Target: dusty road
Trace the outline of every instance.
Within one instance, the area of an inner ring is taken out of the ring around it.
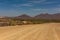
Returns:
[[[42,24],[32,25],[28,25],[18,26],[14,26],[12,27],[13,26],[7,27],[0,27],[0,40],[60,40],[60,23],[48,23],[50,24],[47,23],[46,24]]]

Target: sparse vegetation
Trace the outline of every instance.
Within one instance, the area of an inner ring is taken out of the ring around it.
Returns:
[[[26,15],[22,15],[17,17],[7,17],[7,18],[0,18],[0,25],[4,26],[5,25],[5,26],[25,25],[25,24],[41,24],[41,23],[51,23],[51,22],[60,23],[60,19],[59,18],[58,19],[54,17],[54,18],[51,17],[51,19],[50,16],[47,17],[47,15],[45,13],[43,18],[43,13],[41,18],[41,15],[35,16],[34,18]],[[49,14],[48,14],[49,15]],[[58,16],[58,15],[57,16]],[[50,19],[49,18],[50,18]],[[3,25],[2,25],[3,24]]]

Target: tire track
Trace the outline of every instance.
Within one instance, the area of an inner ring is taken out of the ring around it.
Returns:
[[[17,34],[18,33],[20,33],[26,31],[30,29],[33,29],[35,27],[29,27],[20,29],[18,27],[18,30],[15,29],[15,30],[9,32],[9,31],[4,33],[0,35],[0,39],[3,40],[4,40],[4,39],[9,37]],[[2,37],[3,39],[1,39]],[[27,28],[28,28],[28,29],[27,30]]]
[[[39,35],[41,31],[38,30],[38,31],[31,34],[23,38],[22,40],[36,40],[36,39]]]
[[[22,40],[29,35],[36,33],[38,30],[39,32],[39,28],[38,28],[34,30],[33,30],[27,34],[26,34],[22,36],[18,38],[20,39],[16,39],[18,40]]]
[[[6,40],[10,39],[13,40],[11,39],[16,39],[16,37],[24,35],[27,33],[30,33],[28,32],[32,31],[36,29],[36,27],[31,27],[30,29],[30,26],[27,30],[26,28],[23,30],[16,32],[18,33],[14,33],[10,34],[10,37],[9,35],[3,39],[5,40],[6,38]],[[19,35],[18,36],[18,34],[19,34]]]
[[[47,25],[46,27],[44,27],[41,31],[40,35],[38,36],[37,40],[45,40],[48,32],[49,28]]]
[[[43,32],[44,31],[44,33],[48,34],[45,32],[45,30],[47,31],[48,30],[47,28],[49,27],[38,27],[40,29],[37,31],[37,34],[36,33],[31,33],[31,34],[30,33],[26,35],[24,35],[24,37],[21,38],[19,38],[19,40],[25,40],[26,39],[26,40],[37,40],[37,37],[39,36],[39,34],[41,34],[41,32]],[[33,36],[33,34],[36,34]],[[43,33],[42,35],[44,35]],[[30,34],[30,36],[29,35]],[[46,28],[46,29],[45,29]],[[47,29],[47,30],[46,29]],[[45,36],[46,36],[46,35]],[[33,36],[33,37],[32,36]],[[35,38],[34,38],[35,37]],[[18,39],[17,40],[18,40]]]
[[[55,40],[60,40],[56,32],[55,28],[53,29]]]

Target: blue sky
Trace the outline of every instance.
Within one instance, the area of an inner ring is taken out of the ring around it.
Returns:
[[[49,14],[56,13],[60,13],[60,0],[0,0],[0,16],[15,16],[23,14],[27,14],[32,16],[37,15],[41,13],[51,13]]]

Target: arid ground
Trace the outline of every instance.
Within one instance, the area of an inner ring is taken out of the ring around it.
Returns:
[[[60,40],[60,23],[46,23],[44,24],[40,24],[28,25],[15,26],[12,26],[0,27],[0,40]]]

